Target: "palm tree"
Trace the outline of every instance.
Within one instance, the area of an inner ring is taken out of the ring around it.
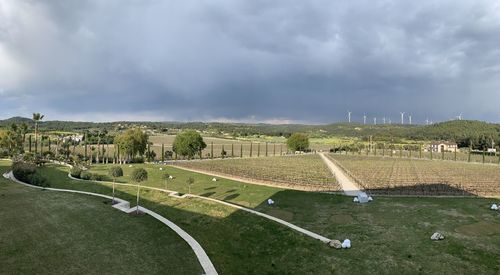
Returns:
[[[38,138],[38,125],[40,121],[44,118],[44,115],[43,115],[39,113],[33,113],[33,117],[32,118],[35,124],[35,148],[38,141],[37,136]],[[36,154],[36,151],[35,152]]]

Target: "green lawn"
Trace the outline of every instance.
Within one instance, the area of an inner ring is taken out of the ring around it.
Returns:
[[[351,239],[353,247],[349,250],[334,250],[322,243],[266,219],[228,207],[198,199],[176,199],[156,191],[142,191],[142,204],[172,220],[193,236],[204,247],[220,274],[274,274],[278,273],[309,274],[419,274],[499,274],[500,267],[500,213],[488,210],[489,206],[495,200],[472,198],[398,198],[376,197],[374,202],[366,205],[353,204],[350,198],[338,195],[293,191],[222,180],[213,183],[209,177],[168,167],[166,171],[177,178],[169,184],[169,189],[187,192],[185,179],[190,176],[196,177],[193,192],[245,205],[284,219],[330,238]],[[50,166],[42,170],[54,187],[69,188],[111,194],[110,184],[72,181],[67,178],[67,168]],[[134,165],[148,168],[150,180],[144,184],[160,187],[164,184],[159,178],[162,172],[157,165]],[[134,188],[119,186],[118,197],[134,200]],[[442,232],[446,237],[444,241],[432,242],[429,237],[436,231]],[[271,207],[264,203],[271,196],[277,204]],[[127,182],[130,169],[123,165],[126,175],[120,181]],[[93,170],[105,173],[107,167],[95,166]]]
[[[46,191],[25,187],[6,180],[2,177],[0,183],[0,274],[167,274],[201,274],[203,271],[194,253],[186,242],[163,224],[148,216],[135,216],[125,214],[103,203],[103,199],[85,195]],[[2,160],[0,168],[2,175],[6,168],[6,162]]]

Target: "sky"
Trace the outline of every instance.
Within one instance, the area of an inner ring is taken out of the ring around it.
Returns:
[[[254,122],[279,123],[328,123],[346,121],[349,110],[353,121],[362,122],[365,113],[370,124],[376,116],[378,122],[400,122],[400,112],[405,112],[405,124],[410,114],[414,123],[425,123],[426,118],[434,122],[454,119],[461,114],[463,118],[500,122],[500,1],[486,0],[422,0],[418,1],[362,0],[337,1],[333,0],[105,0],[0,0],[0,119],[16,116],[30,117],[32,112],[41,112],[50,120],[108,121],[127,120]]]

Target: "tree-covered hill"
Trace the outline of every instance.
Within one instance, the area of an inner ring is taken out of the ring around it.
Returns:
[[[288,136],[296,132],[302,132],[314,137],[322,137],[333,136],[366,138],[371,136],[376,140],[410,139],[415,140],[449,140],[458,142],[462,146],[467,146],[472,139],[475,143],[494,140],[496,144],[500,144],[500,124],[493,124],[480,121],[460,120],[455,120],[429,125],[402,125],[398,124],[366,125],[354,123],[336,123],[325,125],[285,124],[276,125],[272,124],[221,123],[217,122],[111,122],[100,123],[67,121],[40,121],[40,129],[44,131],[50,130],[65,131],[80,131],[88,129],[105,129],[109,131],[139,126],[160,131],[173,131],[190,129],[202,131],[216,135],[228,134],[234,136],[264,135],[277,136]],[[14,117],[6,120],[0,120],[0,127],[5,127],[13,123],[21,123],[34,124],[30,118]]]

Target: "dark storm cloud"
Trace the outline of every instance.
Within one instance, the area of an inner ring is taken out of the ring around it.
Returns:
[[[399,119],[399,111],[411,112],[415,121],[450,119],[462,112],[466,118],[499,121],[500,76],[500,4],[493,1],[353,1],[162,1],[156,0],[58,1],[0,0],[0,116],[27,115],[32,111],[42,111],[51,119],[110,120],[134,119],[175,120],[202,120],[331,122],[345,119],[347,110],[353,111],[353,117],[360,122],[364,112],[370,117]]]

